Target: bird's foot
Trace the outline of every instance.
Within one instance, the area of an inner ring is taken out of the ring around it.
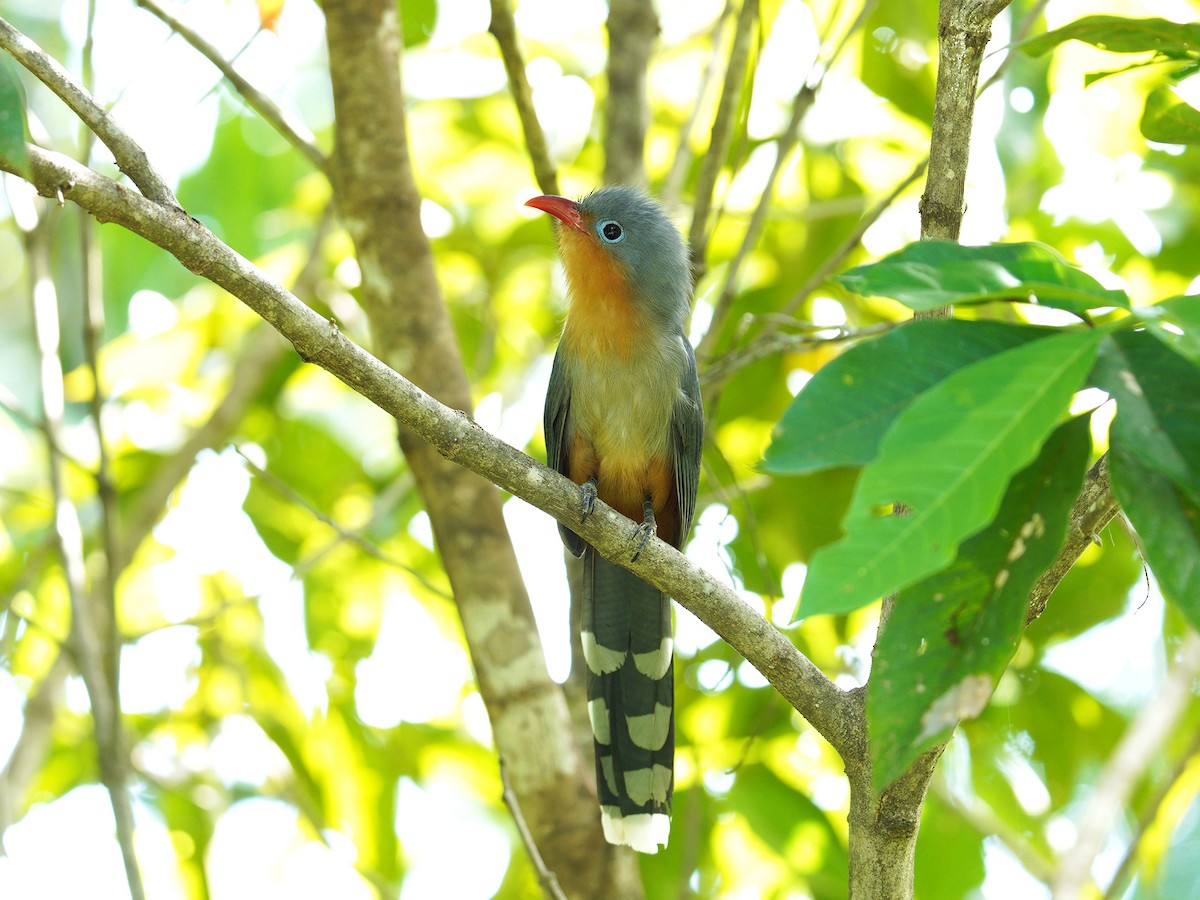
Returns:
[[[582,492],[581,511],[581,523],[586,520],[589,514],[593,511],[595,502],[597,498],[597,488],[595,476],[581,485]]]
[[[636,543],[631,562],[636,561],[647,545],[650,539],[657,531],[657,526],[653,511],[651,500],[645,500],[644,505],[644,521],[635,529],[634,538]]]

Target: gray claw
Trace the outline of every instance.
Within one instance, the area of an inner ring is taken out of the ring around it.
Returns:
[[[581,487],[583,494],[581,505],[581,523],[586,520],[587,516],[593,511],[595,501],[597,497],[597,490],[595,478],[593,478],[582,484]]]

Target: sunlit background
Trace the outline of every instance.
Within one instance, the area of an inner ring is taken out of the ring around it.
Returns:
[[[200,867],[211,898],[375,897],[368,871],[399,873],[403,899],[520,896],[535,883],[500,796],[488,725],[425,516],[413,495],[388,417],[320,371],[298,365],[278,343],[258,397],[234,432],[201,453],[118,582],[123,633],[121,703],[132,732],[137,850],[151,898],[197,897]],[[952,741],[927,817],[926,840],[971,860],[957,882],[922,848],[917,880],[927,896],[1040,897],[1050,894],[1001,836],[972,832],[942,795],[978,797],[1047,857],[1072,844],[1084,791],[1129,718],[1161,684],[1179,624],[1141,571],[1131,540],[1118,523],[1091,549],[1021,648],[989,711]],[[563,294],[546,226],[521,207],[533,184],[483,0],[441,0],[428,36],[408,34],[403,76],[424,217],[476,390],[476,420],[508,442],[541,455],[540,412]],[[1147,71],[1084,84],[1084,74],[1124,64],[1091,47],[1070,43],[1048,61],[1018,57],[978,102],[963,242],[1041,239],[1142,304],[1200,287],[1195,150],[1146,146],[1136,127]],[[833,896],[821,873],[843,867],[847,789],[835,756],[707,627],[679,609],[681,793],[713,831],[685,884],[704,897]],[[287,284],[305,263],[329,186],[222,83],[213,66],[132,1],[99,0],[92,32],[93,91],[142,145],[192,214]],[[832,65],[777,185],[771,223],[737,282],[752,313],[778,307],[867,211],[927,153],[936,3],[883,5]],[[139,489],[221,402],[248,346],[274,342],[236,302],[132,237],[105,226],[104,432],[131,510]],[[49,675],[70,622],[63,583],[44,546],[50,513],[44,440],[17,412],[40,409],[23,234],[45,210],[26,185],[6,175],[0,205],[0,508],[0,662],[0,763],[8,760],[26,726],[25,703]],[[689,555],[782,627],[790,624],[812,545],[828,538],[850,477],[769,489],[755,468],[778,412],[832,351],[818,349],[748,368],[726,387],[712,425],[720,459],[711,459]],[[108,796],[96,781],[87,694],[78,676],[67,673],[43,760],[5,815],[0,897],[127,897]],[[692,326],[695,341],[711,321],[712,301],[770,174],[793,97],[855,13],[826,1],[766,3],[753,89],[734,160],[717,186],[721,211]],[[567,194],[581,194],[599,181],[606,6],[601,0],[520,0],[515,7],[535,103]],[[332,113],[321,12],[312,0],[286,0],[273,30],[259,30],[262,8],[252,0],[194,0],[173,9],[328,147]],[[704,83],[719,0],[661,0],[661,34],[652,68],[647,170],[685,228],[693,161],[674,174],[682,126],[701,109],[685,145],[702,154],[719,83]],[[553,521],[513,499],[504,508],[554,679],[568,674],[566,578]],[[78,253],[69,233],[56,246],[67,368],[66,454],[85,468],[98,461],[97,429],[85,409],[93,387],[80,352]],[[876,612],[796,626],[796,642],[843,686],[866,679]],[[88,1],[5,0],[3,14],[78,74],[88,33]],[[335,228],[319,248],[325,263],[310,301],[369,347],[348,238]],[[918,236],[919,181],[878,217],[850,262],[884,255]],[[1047,29],[1097,11],[1195,21],[1195,3],[1051,1],[1043,14]],[[804,301],[803,317],[829,330],[894,318],[898,312],[823,289]],[[79,126],[61,104],[27,81],[34,137],[66,153],[79,149]],[[753,804],[783,785],[812,802],[786,804],[777,814],[807,816],[776,845]],[[98,513],[87,476],[71,467],[67,481],[93,545]],[[1020,7],[999,17],[982,79],[1001,66]],[[1112,877],[1131,837],[1120,833],[1097,862]],[[91,164],[117,174],[102,145]],[[817,523],[783,535],[794,515]],[[1196,78],[1180,91],[1200,103]],[[754,783],[746,761],[770,774]]]

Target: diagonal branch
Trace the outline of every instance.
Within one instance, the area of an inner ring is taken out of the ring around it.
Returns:
[[[105,222],[114,222],[142,236],[171,253],[189,270],[218,284],[252,308],[290,341],[304,360],[318,364],[433,445],[443,457],[468,468],[569,525],[606,558],[618,562],[675,597],[752,663],[840,753],[850,739],[848,695],[836,686],[777,629],[730,590],[666,543],[654,538],[634,563],[629,562],[630,521],[601,503],[585,523],[579,523],[580,493],[578,486],[480,428],[463,413],[444,406],[345,337],[329,321],[299,301],[258,268],[218,240],[205,226],[182,211],[168,210],[61,155],[30,146],[35,188],[46,197],[60,192]]]
[[[1054,562],[1039,579],[1031,592],[1025,623],[1029,625],[1044,612],[1053,591],[1089,545],[1098,541],[1098,536],[1118,513],[1118,504],[1112,492],[1109,477],[1108,456],[1106,452],[1088,471],[1082,490],[1072,509],[1067,540]]]
[[[491,0],[492,13],[489,30],[498,44],[512,94],[539,189],[546,194],[559,194],[559,189],[556,169],[549,153],[544,133],[536,113],[522,55],[518,43],[514,17],[509,0]]]
[[[866,0],[855,19],[830,51],[819,54],[812,64],[805,82],[793,98],[789,121],[776,141],[775,159],[772,167],[738,249],[728,265],[715,301],[711,322],[697,350],[697,357],[704,360],[712,359],[725,322],[736,298],[737,280],[743,263],[758,240],[767,220],[774,194],[774,187],[797,142],[801,124],[816,98],[825,76],[849,41],[874,11],[880,0]]]
[[[319,170],[325,171],[329,162],[317,145],[315,137],[303,122],[283,110],[270,98],[237,72],[231,61],[225,59],[214,45],[207,41],[192,29],[152,0],[136,0],[138,6],[146,10],[160,20],[212,63],[244,99],[249,106]]]
[[[1134,719],[1100,775],[1078,820],[1078,832],[1074,845],[1063,854],[1052,884],[1052,895],[1055,900],[1070,900],[1089,894],[1092,864],[1103,849],[1109,833],[1122,817],[1134,790],[1165,742],[1177,728],[1191,701],[1193,684],[1200,675],[1200,635],[1190,630],[1182,643],[1173,668],[1154,696]]]

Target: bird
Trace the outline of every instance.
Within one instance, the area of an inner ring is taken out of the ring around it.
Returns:
[[[600,188],[577,201],[554,195],[535,196],[524,204],[555,217],[558,249],[567,281],[568,309],[552,367],[543,414],[548,465],[582,487],[581,522],[592,512],[597,499],[638,523],[633,537],[634,561],[654,534],[681,550],[695,514],[704,423],[695,355],[684,331],[691,309],[691,278],[684,241],[661,205],[640,188],[620,185]],[[668,843],[674,776],[674,734],[673,635],[670,597],[621,566],[606,560],[567,526],[558,525],[564,545],[583,562],[581,641],[588,677],[588,711],[594,739],[597,791],[605,840],[651,854]]]

